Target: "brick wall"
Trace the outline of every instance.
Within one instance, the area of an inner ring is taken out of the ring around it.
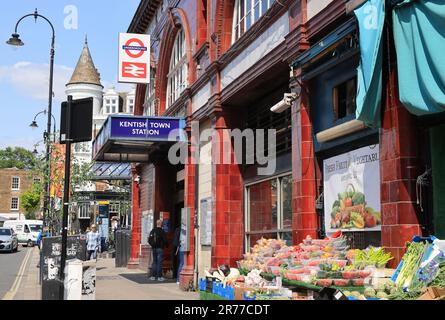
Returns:
[[[25,192],[29,190],[32,185],[33,181],[33,176],[29,170],[21,170],[13,168],[9,168],[5,169],[0,169],[0,213],[11,213],[15,215],[18,213],[23,216],[20,218],[24,219],[25,212],[20,206],[20,196]],[[19,210],[11,210],[11,201],[12,197],[19,197]],[[19,177],[20,183],[19,190],[12,190],[12,177]]]

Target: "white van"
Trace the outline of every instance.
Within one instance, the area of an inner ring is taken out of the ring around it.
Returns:
[[[17,235],[18,241],[20,243],[25,244],[32,247],[36,242],[39,233],[42,229],[43,225],[43,220],[8,220],[4,222],[3,227],[7,227],[12,228]]]

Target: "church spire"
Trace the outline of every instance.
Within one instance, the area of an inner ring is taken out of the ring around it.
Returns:
[[[88,47],[88,42],[86,34],[85,36],[85,44],[78,61],[74,71],[70,80],[67,85],[74,84],[93,84],[97,85],[102,86],[100,80],[100,75],[95,67]]]

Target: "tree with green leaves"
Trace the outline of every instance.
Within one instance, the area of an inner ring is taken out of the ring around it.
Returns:
[[[36,213],[40,208],[42,193],[42,189],[40,185],[41,184],[34,184],[29,190],[23,193],[20,197],[20,203],[21,207],[25,210],[25,215],[26,219],[35,219],[36,217]]]
[[[0,149],[0,168],[11,168],[15,167],[19,169],[35,169],[38,165],[39,161],[33,153],[25,148],[19,147],[11,148],[13,147],[7,147],[4,149]]]

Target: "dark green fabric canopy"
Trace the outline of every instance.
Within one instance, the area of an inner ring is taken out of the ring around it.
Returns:
[[[445,111],[445,61],[444,57],[445,49],[445,0],[404,0],[397,3],[393,9],[393,23],[394,37],[397,54],[397,63],[400,100],[408,109],[412,113],[416,115],[425,115]]]

